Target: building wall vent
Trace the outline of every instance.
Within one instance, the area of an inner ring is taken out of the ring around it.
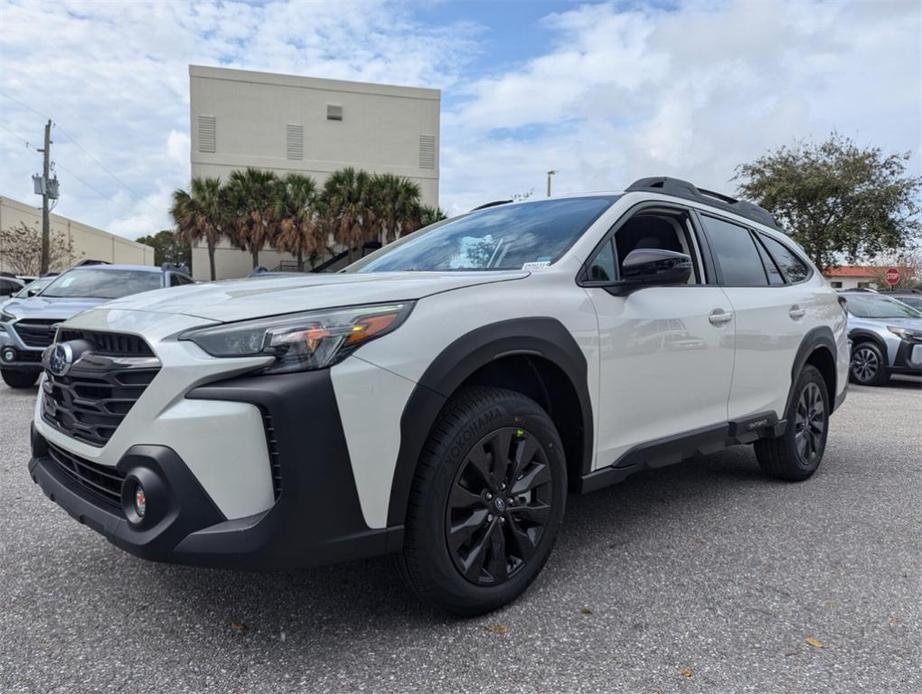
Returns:
[[[435,146],[436,138],[432,135],[420,135],[419,142],[419,167],[426,169],[434,169],[436,160],[436,150]]]
[[[199,115],[198,120],[198,147],[200,152],[208,153],[212,153],[216,152],[216,118],[212,116]]]
[[[303,160],[303,126],[300,124],[286,124],[286,155],[288,160]]]
[[[338,121],[343,121],[343,107],[340,105],[327,104],[327,120]]]

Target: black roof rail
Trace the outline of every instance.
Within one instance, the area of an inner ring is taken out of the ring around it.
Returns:
[[[627,188],[625,192],[635,192],[639,191],[652,192],[693,200],[733,213],[782,232],[787,233],[769,211],[749,201],[741,200],[716,192],[699,188],[690,182],[680,179],[662,176],[638,179]]]
[[[472,208],[471,212],[505,204],[508,204],[514,201],[510,199],[505,200],[498,200],[482,204],[474,208]]]

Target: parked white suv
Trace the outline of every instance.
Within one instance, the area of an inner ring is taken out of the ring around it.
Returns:
[[[625,192],[493,205],[434,225],[377,251],[341,273],[202,284],[131,296],[82,313],[63,324],[48,352],[33,423],[31,475],[51,499],[121,548],[148,559],[210,566],[284,568],[397,552],[402,572],[420,597],[456,614],[476,614],[509,603],[535,579],[550,552],[563,517],[567,492],[587,492],[622,480],[630,474],[736,444],[754,443],[759,464],[772,476],[801,481],[812,475],[822,459],[832,411],[843,401],[849,372],[845,314],[833,290],[765,210],[672,179],[639,180]]]

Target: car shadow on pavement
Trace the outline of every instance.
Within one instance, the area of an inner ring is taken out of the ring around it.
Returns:
[[[352,638],[360,638],[353,630],[386,629],[395,640],[417,628],[442,623],[451,624],[454,620],[421,605],[401,582],[390,557],[286,573],[253,573],[150,564],[131,558],[137,570],[148,574],[160,595],[153,600],[167,600],[190,617],[224,631],[229,639],[244,633],[278,640],[274,648],[284,648],[285,643],[322,647],[319,636],[352,632]],[[542,600],[534,589],[540,586],[542,593],[573,588],[565,572],[556,569],[578,562],[583,554],[596,555],[643,532],[676,505],[698,507],[697,512],[705,516],[716,500],[732,495],[737,488],[766,483],[749,448],[740,448],[655,471],[640,473],[618,485],[584,496],[569,496],[566,518],[551,561],[535,585],[521,600],[501,612],[517,610],[523,603]]]

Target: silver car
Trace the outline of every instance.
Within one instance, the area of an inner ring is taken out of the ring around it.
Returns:
[[[848,334],[852,344],[850,375],[852,382],[862,385],[885,385],[893,374],[922,375],[922,313],[896,299],[874,293],[844,292],[840,295],[845,298],[848,315]]]
[[[193,282],[186,269],[167,264],[161,267],[130,265],[90,264],[74,267],[53,278],[39,294],[13,298],[0,306],[0,377],[11,388],[28,388],[34,385],[41,371],[42,353],[53,341],[57,324],[84,310],[98,306],[110,300],[141,292]]]

